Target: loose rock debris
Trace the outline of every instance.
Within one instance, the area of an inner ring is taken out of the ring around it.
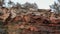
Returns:
[[[60,28],[60,18],[59,18],[60,16],[56,18],[55,16],[56,16],[54,13],[50,12],[50,10],[45,10],[45,9],[42,10],[41,8],[40,10],[37,10],[37,12],[35,11],[35,13],[34,12],[32,12],[32,10],[31,10],[31,13],[28,12],[22,12],[20,14],[18,14],[19,12],[16,13],[14,11],[17,8],[14,9],[12,8],[14,10],[8,9],[7,8],[2,8],[2,9],[0,9],[0,11],[2,11],[3,13],[2,13],[2,15],[0,16],[0,20],[1,21],[0,24],[3,24],[3,25],[0,25],[1,28],[5,29],[5,30],[3,30],[1,29],[1,34],[6,34],[5,32],[7,32],[8,34],[59,34],[60,33],[60,29],[59,28]],[[36,13],[38,13],[39,12],[39,15],[36,15]],[[24,8],[23,10],[25,10]],[[4,10],[3,12],[2,10]],[[5,12],[5,11],[7,11]],[[18,11],[18,10],[17,10]],[[22,11],[22,10],[21,10]],[[4,32],[3,32],[4,31]]]

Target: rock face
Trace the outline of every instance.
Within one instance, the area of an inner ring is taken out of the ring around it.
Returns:
[[[51,12],[51,10],[48,9],[46,10],[46,9],[36,9],[37,10],[33,9],[33,8],[27,9],[26,8],[24,9],[24,8],[17,8],[17,7],[10,8],[8,9],[8,8],[4,8],[4,7],[0,8],[0,12],[2,13],[0,14],[0,20],[1,22],[0,23],[4,24],[2,26],[6,27],[4,29],[7,27],[6,31],[7,30],[8,34],[60,34],[60,29],[59,28],[60,28],[60,19],[59,18],[60,16],[58,16],[57,15]],[[5,30],[3,30],[1,29],[1,33],[4,33],[5,32]],[[2,31],[4,31],[4,32],[2,32]],[[2,27],[1,27],[2,28]]]

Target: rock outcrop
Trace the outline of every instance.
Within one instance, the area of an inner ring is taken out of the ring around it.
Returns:
[[[1,11],[0,18],[1,22],[2,20],[3,26],[8,27],[7,32],[10,34],[30,34],[28,33],[33,34],[53,34],[57,33],[58,34],[60,31],[58,29],[60,25],[59,26],[60,22],[60,16],[58,16],[54,13],[50,11],[52,10],[48,9],[36,9],[36,10],[32,8],[28,9],[20,8],[16,7],[8,8],[10,9],[4,7],[0,8],[0,13]]]

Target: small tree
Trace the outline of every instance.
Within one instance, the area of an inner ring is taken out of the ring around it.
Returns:
[[[15,3],[10,0],[8,0],[6,3],[6,0],[4,0],[3,8],[4,7],[9,8],[15,5]]]
[[[31,3],[33,4],[26,2],[27,3],[23,4],[23,7],[28,8],[32,8],[37,9],[38,7],[36,3]]]
[[[54,4],[50,5],[50,8],[57,14],[59,14],[60,12],[60,0],[58,0],[58,3],[54,2]]]
[[[21,8],[21,4],[19,3],[18,2],[15,6],[19,8]]]

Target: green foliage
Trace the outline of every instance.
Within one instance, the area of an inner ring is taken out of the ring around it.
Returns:
[[[38,7],[36,3],[32,3],[26,2],[25,4],[21,4],[17,2],[18,3],[15,3],[10,0],[8,0],[8,2],[5,0],[2,2],[5,3],[1,5],[4,7],[9,8],[13,7],[24,8],[28,9],[29,8],[38,9]]]
[[[59,14],[60,12],[60,4],[59,6],[60,3],[54,2],[54,4],[50,5],[50,8],[53,9],[54,12]],[[60,2],[59,0],[57,1]]]
[[[27,3],[23,4],[23,7],[28,8],[32,8],[37,9],[38,7],[36,3],[32,3],[26,2]]]

